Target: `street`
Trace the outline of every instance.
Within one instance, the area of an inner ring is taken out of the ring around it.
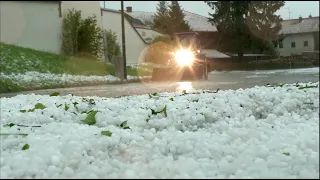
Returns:
[[[0,97],[11,97],[20,94],[28,94],[32,93],[44,95],[53,93],[54,92],[60,92],[61,95],[72,94],[78,96],[89,96],[112,97],[116,97],[130,95],[137,95],[158,92],[171,92],[181,90],[199,89],[206,90],[214,90],[218,89],[223,90],[245,88],[250,88],[259,85],[264,85],[268,83],[285,83],[308,82],[319,82],[319,67],[315,68],[287,70],[276,70],[254,71],[242,71],[220,72],[211,72],[208,77],[208,81],[182,82],[149,82],[121,84],[105,85],[81,87],[40,90],[0,94]]]

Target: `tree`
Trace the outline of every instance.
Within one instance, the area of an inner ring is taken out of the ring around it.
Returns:
[[[168,34],[172,36],[174,33],[179,32],[186,32],[191,31],[190,25],[184,20],[185,16],[178,1],[171,1],[171,5],[169,7],[170,22],[171,22],[170,34]]]
[[[81,11],[77,11],[74,9],[71,10],[70,9],[64,18],[63,17],[62,26],[62,38],[61,36],[62,42],[61,49],[63,53],[63,54],[71,56],[78,54],[78,32],[80,28],[82,22]]]
[[[266,43],[267,44],[270,42],[277,40],[281,34],[279,34],[280,31],[282,27],[281,22],[283,20],[281,20],[279,15],[275,15],[275,12],[279,10],[285,4],[284,1],[252,1],[250,5],[249,10],[248,16],[246,20],[246,22],[250,31],[253,36],[258,37],[261,41]]]
[[[106,44],[105,53],[109,61],[109,62],[113,62],[114,57],[122,55],[121,54],[121,52],[119,43],[117,41],[117,37],[116,33],[110,30],[108,31],[105,30],[104,32],[106,36]]]
[[[68,12],[63,19],[62,26],[62,51],[65,55],[74,56],[80,55],[82,53],[87,53],[92,55],[98,57],[102,55],[103,45],[102,36],[102,32],[101,28],[97,24],[97,20],[95,15],[85,18],[87,19],[82,19],[81,12],[74,9],[70,10]]]
[[[209,22],[210,22],[217,27],[217,29],[221,35],[222,42],[225,42],[224,46],[224,50],[231,51],[236,51],[238,54],[238,58],[239,62],[241,62],[243,54],[250,41],[249,40],[248,33],[245,21],[245,16],[247,15],[249,7],[249,1],[204,1],[216,12],[212,13],[209,13],[210,19],[209,17]]]
[[[259,44],[262,46],[259,51],[263,51],[263,46],[269,47],[271,42],[277,40],[277,38],[281,29],[281,21],[280,17],[274,14],[278,10],[284,5],[284,1],[204,1],[216,12],[212,13],[209,13],[209,22],[216,26],[218,30],[222,37],[221,38],[225,43],[223,47],[230,50],[238,52],[238,61],[241,62],[244,52],[250,52],[254,51],[255,45]],[[228,42],[231,38],[233,41]]]
[[[170,5],[165,1],[159,1],[156,14],[153,19],[153,27],[158,30],[167,34],[172,38],[175,32],[183,32],[190,31],[191,29],[189,25],[184,19],[185,16],[178,2],[179,1],[171,1],[171,5]]]
[[[153,28],[158,29],[163,32],[169,34],[170,20],[169,12],[168,9],[168,5],[167,1],[159,1],[158,5],[157,6],[157,11],[154,17],[153,18],[153,22],[152,24]]]

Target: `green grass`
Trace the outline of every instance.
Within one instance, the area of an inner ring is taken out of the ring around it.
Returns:
[[[1,60],[0,64],[1,68],[0,73],[9,74],[22,74],[29,71],[36,71],[42,73],[64,74],[79,75],[95,75],[100,76],[111,75],[115,75],[115,70],[114,65],[104,63],[96,59],[92,59],[83,57],[72,57],[39,51],[28,48],[19,47],[17,46],[0,43],[1,54]],[[140,70],[139,71],[135,68],[127,67],[127,74],[133,76],[137,76],[138,74],[141,76],[150,76],[151,72]]]
[[[91,75],[102,76],[111,75],[115,76],[115,69],[114,65],[110,64],[105,64],[99,60],[85,57],[70,57],[46,52],[38,51],[33,49],[0,43],[0,55],[1,59],[0,64],[0,73],[8,75],[9,74],[23,74],[27,72],[34,71],[42,73],[62,74],[79,75],[83,75],[87,76]],[[29,88],[25,87],[18,82],[15,82],[9,79],[0,78],[0,93],[17,92],[25,90],[34,90]],[[148,71],[153,67],[145,66],[140,66],[143,68],[137,68],[127,67],[127,75],[134,76],[151,76],[152,72]],[[62,84],[58,86],[54,85],[49,85],[45,82],[41,82],[42,85],[40,89],[49,88],[57,88],[78,86],[93,85],[99,85],[99,83],[91,82],[83,84],[63,85]],[[137,81],[136,79],[131,81]]]

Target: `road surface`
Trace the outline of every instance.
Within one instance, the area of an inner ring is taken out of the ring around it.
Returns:
[[[201,89],[206,90],[215,90],[218,88],[222,90],[244,88],[250,88],[259,85],[264,85],[268,83],[285,83],[308,82],[319,82],[319,68],[309,68],[307,69],[285,70],[252,71],[243,71],[221,72],[211,72],[208,77],[208,81],[182,82],[160,82],[138,83],[119,84],[107,85],[93,86],[69,88],[52,89],[29,91],[14,93],[10,93],[0,94],[0,97],[11,97],[20,94],[29,94],[34,93],[43,95],[55,92],[60,92],[61,95],[72,94],[78,96],[89,96],[112,97],[116,97],[130,95],[137,95],[158,92],[171,92],[179,90]]]

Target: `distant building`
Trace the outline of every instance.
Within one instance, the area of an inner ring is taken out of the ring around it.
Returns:
[[[284,36],[278,47],[280,54],[281,57],[290,56],[296,54],[301,54],[304,52],[309,52],[318,51],[319,49],[319,16],[317,17],[312,17],[295,19],[285,20],[282,23],[282,29],[280,33],[283,33]]]

